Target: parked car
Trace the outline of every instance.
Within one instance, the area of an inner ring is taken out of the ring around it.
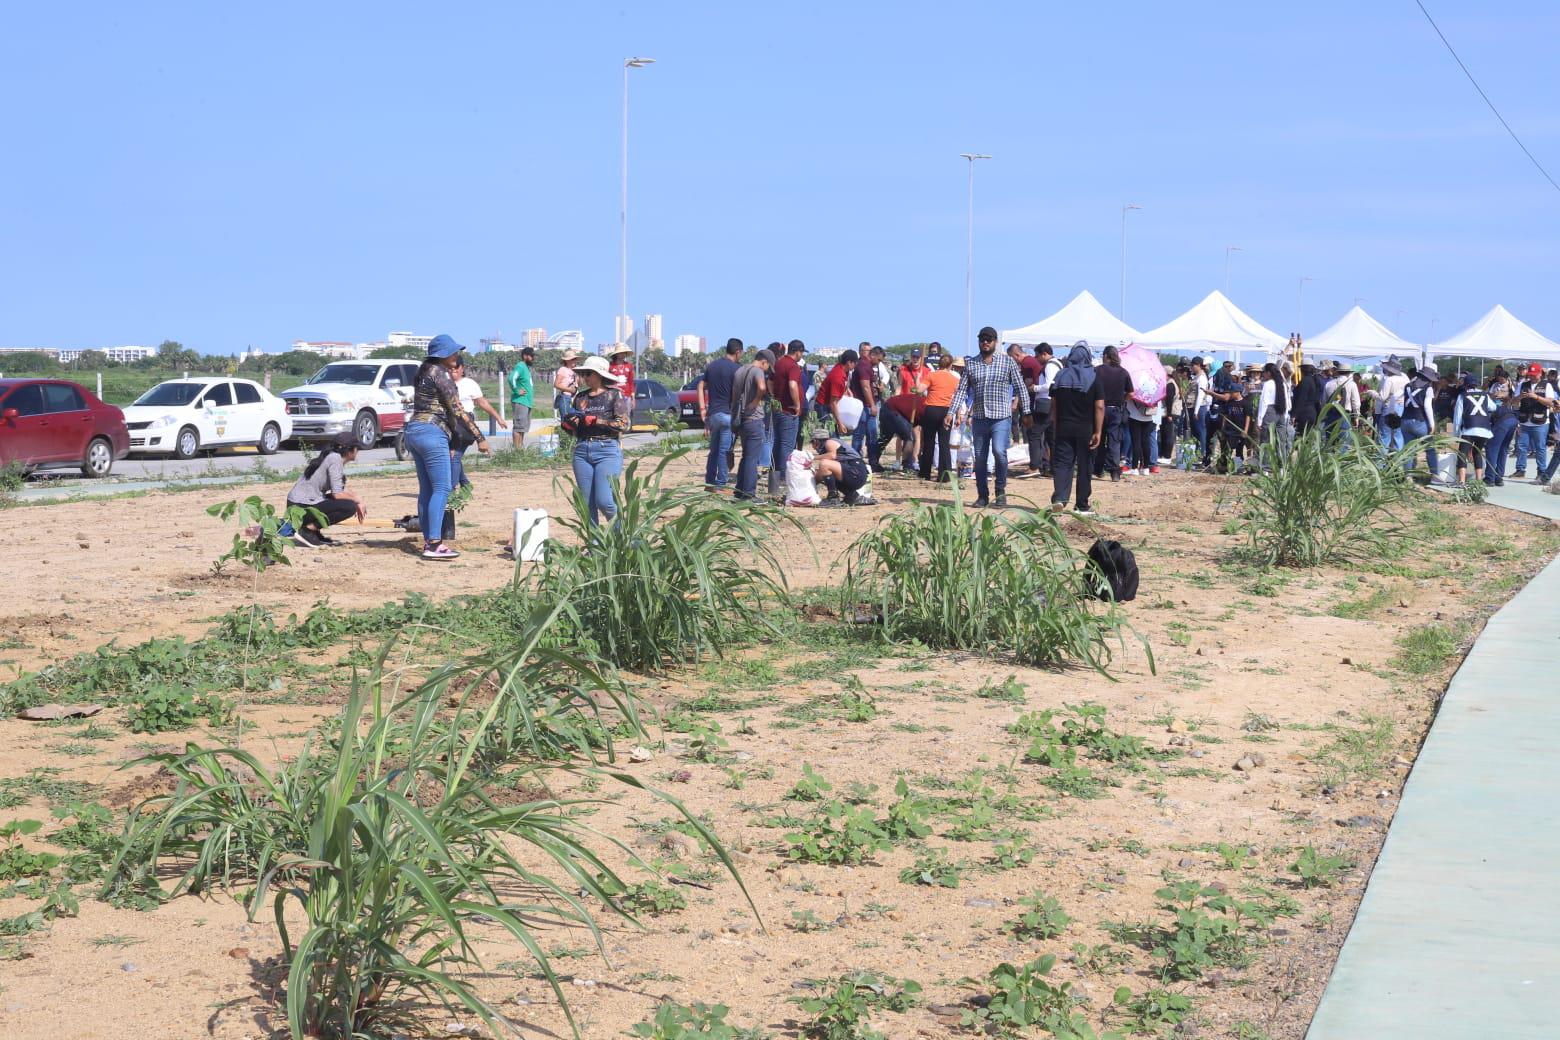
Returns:
[[[190,459],[200,451],[233,446],[255,446],[262,455],[274,454],[291,433],[292,424],[284,403],[256,381],[218,376],[164,381],[146,392],[124,411],[130,433],[130,450],[136,454],[169,454],[178,459]]]
[[[282,392],[281,396],[293,421],[293,436],[300,441],[326,441],[341,432],[352,431],[360,448],[372,448],[382,439],[394,440],[403,426],[413,391],[418,361],[392,360],[334,361],[316,373],[304,384]]]
[[[660,426],[659,415],[668,415],[675,419],[680,415],[678,398],[657,381],[645,379],[636,380],[634,391],[633,425]]]
[[[679,419],[690,429],[700,429],[704,428],[704,422],[699,413],[698,402],[698,388],[705,376],[701,374],[681,388],[677,395]]]
[[[87,477],[104,477],[110,473],[114,462],[127,456],[131,445],[123,411],[105,403],[81,385],[65,380],[43,379],[0,379],[0,465],[19,464],[29,469],[78,466]]]

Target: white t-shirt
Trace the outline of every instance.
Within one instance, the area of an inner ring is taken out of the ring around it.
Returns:
[[[466,376],[458,380],[456,385],[462,409],[469,414],[475,414],[475,403],[476,399],[485,397],[480,385],[472,377]]]
[[[1378,391],[1379,408],[1385,413],[1401,415],[1404,407],[1404,396],[1409,380],[1405,374],[1383,376]]]
[[[1212,402],[1211,393],[1211,382],[1206,372],[1197,372],[1195,376],[1195,388],[1196,394],[1195,398],[1194,411],[1210,407]]]

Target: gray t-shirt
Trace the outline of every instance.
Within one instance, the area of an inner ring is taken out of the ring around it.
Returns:
[[[761,383],[766,377],[766,372],[755,364],[741,366],[733,381],[732,398],[733,414],[737,416],[739,422],[743,420],[762,418],[767,391],[767,387],[761,388]]]
[[[344,489],[344,465],[340,455],[333,451],[324,458],[311,476],[301,476],[290,491],[287,500],[292,504],[307,506],[317,505],[325,500],[327,493],[334,495]]]

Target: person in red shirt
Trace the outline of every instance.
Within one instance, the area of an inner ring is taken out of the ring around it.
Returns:
[[[901,470],[906,473],[917,472],[916,460],[919,452],[919,420],[924,406],[925,395],[913,393],[902,393],[884,400],[879,416],[880,439],[876,445],[879,458],[891,439],[897,437],[899,441],[898,455]]]
[[[634,400],[634,379],[633,350],[626,345],[618,344],[611,351],[611,362],[608,372],[619,380],[617,387],[630,402]]]
[[[838,402],[845,397],[852,396],[850,390],[850,376],[857,366],[858,356],[855,350],[846,350],[841,355],[837,363],[832,367],[819,388],[815,402],[833,416],[837,432],[841,429]]]
[[[911,350],[907,363],[898,369],[898,386],[895,388],[899,394],[917,394],[924,395],[927,385],[930,371],[923,362],[922,350],[918,347]]]
[[[804,380],[801,363],[806,348],[801,340],[793,339],[778,358],[770,375],[771,391],[779,409],[773,416],[772,457],[770,461],[769,489],[772,496],[783,489],[787,463],[791,452],[799,447],[801,415],[805,406]]]

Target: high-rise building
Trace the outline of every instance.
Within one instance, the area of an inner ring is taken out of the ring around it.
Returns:
[[[646,349],[666,349],[662,329],[663,323],[662,314],[646,314],[644,321],[644,337],[641,341],[641,345]]]
[[[542,343],[547,340],[547,334],[545,328],[533,328],[524,330],[519,344],[523,347],[539,348]]]
[[[703,348],[704,338],[689,334],[684,334],[675,337],[672,356],[680,356],[701,353]]]
[[[422,350],[426,350],[433,337],[428,335],[423,335],[402,331],[391,331],[386,339],[389,347],[410,347]]]

